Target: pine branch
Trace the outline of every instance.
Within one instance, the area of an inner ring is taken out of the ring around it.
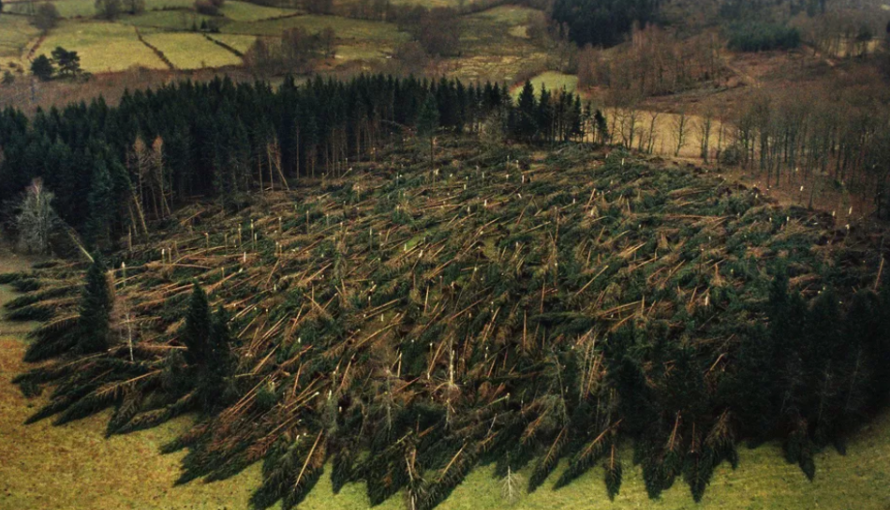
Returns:
[[[529,492],[533,492],[542,484],[557,465],[569,440],[569,427],[563,427],[557,435],[544,457],[541,458],[536,465],[529,480]]]

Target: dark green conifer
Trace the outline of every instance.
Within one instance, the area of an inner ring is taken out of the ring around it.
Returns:
[[[104,159],[96,159],[94,166],[87,199],[89,210],[89,216],[87,228],[88,238],[95,244],[102,246],[108,241],[110,224],[114,217],[114,212],[117,201],[113,193],[113,183]]]
[[[193,287],[193,292],[189,300],[189,304],[181,337],[183,343],[186,347],[186,360],[190,367],[197,367],[207,360],[211,351],[210,339],[212,324],[212,319],[207,297],[201,286],[195,283]]]
[[[604,464],[605,473],[604,474],[604,479],[610,501],[614,501],[615,496],[619,494],[622,481],[622,468],[616,445],[613,444],[609,455]]]
[[[522,140],[530,141],[534,136],[537,130],[536,120],[537,118],[537,103],[535,95],[534,87],[530,81],[526,81],[518,100],[518,110],[516,114],[515,126],[514,130],[516,137]]]
[[[99,255],[96,255],[86,275],[86,283],[81,295],[80,306],[80,316],[75,350],[81,353],[91,353],[106,350],[109,345],[109,317],[113,304],[106,277],[104,264]]]
[[[191,296],[181,337],[186,347],[186,357],[200,408],[209,412],[225,400],[225,379],[230,372],[232,361],[229,348],[230,334],[228,327],[228,316],[220,306],[215,314],[211,314],[206,294],[196,282]]]

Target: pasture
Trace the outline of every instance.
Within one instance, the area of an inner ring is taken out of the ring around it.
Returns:
[[[530,17],[543,16],[541,11],[524,7],[512,6],[502,6],[463,17],[461,21],[461,56],[453,60],[454,76],[467,81],[488,81],[512,83],[526,69],[538,69],[546,67],[549,58],[547,50],[527,36],[527,30]]]
[[[258,37],[278,38],[287,29],[302,28],[314,35],[328,28],[333,29],[337,38],[337,58],[329,63],[335,68],[361,61],[366,72],[379,69],[398,46],[410,40],[410,35],[391,22],[357,19],[334,15],[311,15],[294,8],[269,7],[238,0],[227,0],[216,18],[195,12],[192,0],[147,0],[144,12],[134,15],[125,13],[112,21],[97,20],[94,0],[53,0],[63,20],[51,30],[34,55],[47,54],[57,46],[76,51],[81,56],[83,70],[94,73],[117,72],[136,66],[152,69],[164,69],[169,67],[136,37],[136,29],[168,58],[177,69],[189,70],[240,65],[241,61],[234,53],[210,42],[193,31],[212,21],[217,23],[221,32],[207,35],[241,53],[246,52]],[[536,9],[507,5],[461,16],[460,33],[460,55],[439,60],[434,68],[454,77],[470,81],[492,81],[510,83],[533,70],[547,69],[550,59],[547,47],[529,35],[529,26],[544,14]],[[28,24],[28,17],[4,17],[2,23],[10,28],[0,31],[0,66],[9,58],[19,58],[26,50],[27,45],[38,42],[39,32]],[[422,4],[428,7],[460,7],[460,0],[433,0]],[[23,12],[30,8],[26,2],[7,3],[7,9]],[[396,0],[399,5],[414,4],[417,0]]]
[[[212,68],[236,65],[241,64],[241,59],[232,52],[206,39],[202,34],[192,33],[156,33],[145,36],[145,40],[160,50],[173,64],[178,69],[186,70],[193,69]]]
[[[60,46],[72,51],[77,51],[81,58],[81,66],[85,71],[94,73],[120,71],[133,67],[143,67],[151,69],[165,69],[166,65],[146,46],[138,40],[135,27],[108,22],[94,21],[87,22],[65,21],[52,30],[37,52],[49,54],[52,49]],[[141,30],[144,36],[150,34],[150,30]]]
[[[4,69],[10,69],[9,64],[19,64],[23,55],[31,41],[36,39],[39,34],[38,30],[29,24],[27,18],[16,16],[6,16],[0,15],[0,66]]]

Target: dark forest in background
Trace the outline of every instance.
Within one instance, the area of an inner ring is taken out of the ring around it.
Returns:
[[[17,198],[34,178],[39,176],[58,198],[54,205],[62,219],[84,235],[89,243],[101,246],[152,219],[163,219],[182,198],[200,195],[222,197],[228,205],[236,205],[240,193],[272,186],[281,189],[303,177],[339,176],[348,171],[347,162],[370,154],[383,143],[414,135],[424,107],[428,108],[426,136],[439,132],[476,132],[492,112],[498,112],[499,123],[492,128],[518,140],[563,141],[583,136],[583,125],[594,117],[572,93],[543,93],[540,100],[529,86],[515,108],[504,85],[467,85],[451,80],[432,81],[375,76],[361,76],[347,82],[316,79],[299,86],[289,77],[277,91],[265,83],[235,84],[227,78],[204,83],[183,82],[162,88],[125,94],[118,107],[108,107],[101,98],[88,104],[73,104],[61,110],[39,111],[32,120],[10,108],[0,114],[0,202]]]

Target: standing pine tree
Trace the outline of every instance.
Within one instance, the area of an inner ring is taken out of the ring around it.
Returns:
[[[535,124],[537,128],[534,136],[540,136],[541,139],[548,142],[552,141],[551,125],[553,114],[553,109],[551,105],[551,93],[546,89],[546,85],[542,84],[537,108],[535,114]]]
[[[200,366],[208,357],[210,349],[209,341],[211,331],[212,319],[207,297],[201,286],[195,283],[186,314],[182,340],[186,348],[186,360],[189,366],[193,368]]]
[[[228,314],[220,304],[212,317],[207,366],[204,381],[205,386],[210,394],[223,395],[226,377],[230,374],[234,360],[230,349],[231,335],[228,324],[229,320]],[[214,397],[214,403],[219,403],[219,397]]]
[[[86,275],[86,284],[81,295],[80,308],[80,316],[75,351],[82,353],[91,353],[108,349],[109,323],[109,315],[113,305],[105,273],[105,267],[100,257],[96,255]]]
[[[419,112],[418,117],[416,122],[418,135],[422,137],[428,137],[430,146],[430,169],[434,164],[434,136],[439,126],[439,112],[437,103],[434,96],[431,94],[428,95]]]
[[[517,116],[514,128],[514,134],[518,139],[529,141],[534,137],[537,130],[537,104],[533,84],[528,80],[523,88],[518,100],[518,107]]]
[[[211,314],[206,294],[196,282],[186,315],[182,338],[187,349],[185,358],[188,365],[199,405],[202,410],[209,411],[219,404],[225,380],[231,364],[231,358],[229,349],[230,333],[228,329],[228,318],[221,306],[215,314]]]
[[[113,192],[113,183],[105,161],[99,157],[94,164],[90,186],[90,191],[87,197],[87,201],[89,209],[89,217],[87,221],[87,230],[88,238],[93,244],[102,245],[109,239],[110,225],[113,220],[116,202]]]

